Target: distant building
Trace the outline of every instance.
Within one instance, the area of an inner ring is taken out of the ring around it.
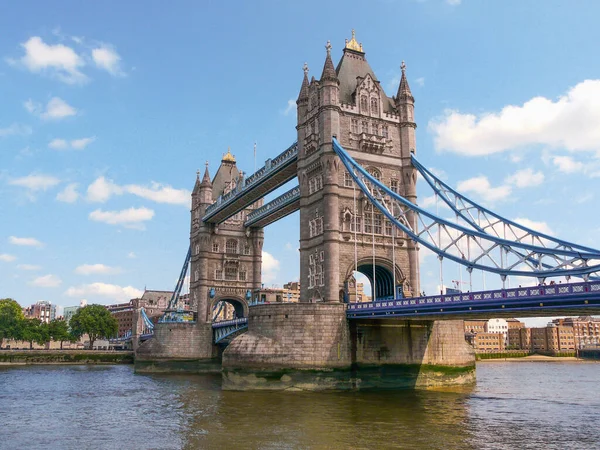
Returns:
[[[107,310],[111,313],[118,323],[118,332],[116,337],[120,338],[129,336],[132,332],[133,328],[133,317],[134,313],[133,300],[131,302],[111,305],[106,306]]]
[[[583,317],[557,319],[553,320],[553,324],[563,326],[569,326],[573,328],[575,342],[576,348],[583,348],[593,346],[598,346],[600,343],[600,318],[590,317],[592,316],[581,316]]]
[[[486,328],[486,333],[501,334],[503,337],[504,342],[506,346],[507,341],[508,329],[508,322],[504,319],[494,318],[496,319],[491,319],[487,321]]]
[[[43,322],[48,323],[56,318],[56,305],[52,305],[51,302],[42,300],[37,302],[29,307],[24,308],[23,311],[24,316],[30,318],[35,318],[40,320]]]
[[[68,323],[72,317],[80,308],[80,306],[67,306],[69,307],[64,307],[63,312],[63,316],[64,320]]]
[[[508,331],[508,345],[511,349],[520,350],[525,350],[529,351],[531,348],[531,328],[520,327],[522,328],[510,328]]]
[[[464,320],[464,325],[465,333],[482,333],[486,331],[487,320]]]
[[[487,320],[464,320],[465,339],[478,351],[504,351],[510,343],[510,334],[511,330],[518,330],[524,328],[524,324],[516,319],[501,319],[496,318]],[[498,338],[495,338],[491,335],[501,335],[502,344],[499,344]],[[518,333],[514,333],[513,339],[519,340]]]
[[[554,353],[566,351],[571,351],[575,350],[575,339],[573,331],[573,327],[567,326],[562,326],[553,324],[549,324],[548,326],[541,328],[531,328],[531,351],[535,352]]]
[[[505,350],[505,340],[503,335],[499,333],[479,332],[481,333],[470,333],[472,336],[471,344],[477,352],[499,352]]]

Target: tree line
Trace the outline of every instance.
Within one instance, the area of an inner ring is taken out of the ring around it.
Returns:
[[[61,350],[64,342],[76,342],[86,333],[89,338],[89,348],[93,348],[94,342],[98,339],[108,339],[116,336],[118,332],[118,322],[104,306],[93,304],[81,308],[73,315],[68,323],[62,318],[53,320],[47,323],[35,318],[25,318],[21,307],[17,301],[9,298],[0,299],[0,349],[4,340],[15,340],[29,342],[31,350],[34,344],[45,345],[51,341],[60,342]]]

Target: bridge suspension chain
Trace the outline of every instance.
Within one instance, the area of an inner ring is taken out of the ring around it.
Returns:
[[[550,247],[526,243],[520,239],[510,240],[487,233],[479,227],[474,227],[468,220],[466,225],[453,223],[434,214],[412,203],[390,189],[370,174],[347,153],[335,138],[332,146],[358,187],[375,207],[409,238],[419,243],[442,258],[446,258],[465,266],[469,272],[475,269],[498,274],[504,279],[509,275],[542,278],[560,276],[581,276],[588,279],[589,274],[600,271],[600,251],[572,244]],[[416,226],[412,225],[409,215],[416,216]]]

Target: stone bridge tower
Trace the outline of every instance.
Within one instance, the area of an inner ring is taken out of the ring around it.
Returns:
[[[407,81],[404,62],[401,67],[402,75],[396,97],[388,97],[367,61],[361,44],[357,42],[353,31],[351,40],[346,42],[341,59],[335,69],[331,57],[331,46],[328,41],[326,58],[320,79],[308,79],[308,67],[304,66],[304,77],[297,102],[299,159],[298,164],[298,176],[301,192],[300,218],[301,302],[332,302],[347,301],[353,289],[353,271],[357,270],[369,278],[378,299],[396,294],[410,295],[419,293],[418,247],[403,233],[394,229],[386,218],[372,207],[365,197],[355,190],[350,175],[332,149],[332,136],[335,136],[352,157],[383,183],[412,202],[416,202],[416,171],[411,164],[411,153],[416,151],[414,112],[414,100]]]
[[[191,248],[190,275],[190,297],[198,315],[198,323],[211,322],[213,306],[220,301],[226,301],[230,306],[230,316],[247,317],[248,311],[248,302],[253,292],[261,287],[261,275],[262,249],[264,234],[262,228],[245,228],[244,223],[248,209],[241,211],[221,224],[204,223],[202,219],[208,206],[232,189],[243,180],[243,173],[238,171],[234,156],[229,151],[224,156],[212,182],[207,165],[202,181],[198,175],[192,195],[190,242]]]

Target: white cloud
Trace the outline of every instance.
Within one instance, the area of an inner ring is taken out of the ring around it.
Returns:
[[[9,239],[9,243],[14,245],[25,246],[29,246],[36,247],[40,248],[44,246],[44,244],[38,240],[34,238],[24,238],[12,236],[10,236]]]
[[[87,82],[87,78],[80,70],[85,64],[85,60],[71,48],[62,44],[51,45],[45,43],[39,36],[33,36],[21,45],[25,50],[25,54],[18,62],[30,71],[34,73],[47,73],[68,84],[77,84]],[[16,63],[12,59],[9,63]]]
[[[541,145],[557,148],[564,148],[571,151],[594,151],[600,149],[600,80],[584,80],[555,101],[542,97],[535,97],[521,105],[507,105],[499,112],[487,112],[477,116],[473,114],[463,114],[458,111],[448,110],[443,117],[430,121],[428,125],[429,131],[435,135],[435,145],[438,151],[450,151],[470,156],[485,155],[531,145]]]
[[[4,128],[0,128],[0,137],[3,137],[15,135],[20,135],[22,136],[27,135],[31,135],[32,131],[31,127],[24,125],[14,123],[9,126]]]
[[[24,102],[24,106],[27,111],[36,116],[38,116],[44,120],[59,120],[69,116],[73,116],[77,114],[77,109],[71,106],[59,97],[53,97],[48,102],[44,108],[40,103],[37,103],[30,99]]]
[[[32,271],[40,270],[41,268],[42,267],[38,265],[26,264],[21,264],[17,265],[17,268],[21,270]]]
[[[285,116],[287,116],[293,111],[295,111],[296,107],[296,101],[293,99],[289,99],[288,101],[285,109],[280,112]]]
[[[262,251],[262,281],[265,283],[271,283],[275,280],[280,267],[280,262],[272,255],[266,251]]]
[[[107,180],[105,177],[101,176],[88,186],[87,193],[87,199],[92,202],[98,202],[103,203],[107,201],[111,196],[116,195],[121,195],[123,191],[121,187],[112,182],[112,180]]]
[[[92,212],[89,215],[90,220],[106,223],[112,225],[122,225],[128,228],[143,229],[145,228],[143,222],[151,220],[154,215],[154,210],[142,207],[140,208],[131,208],[119,211],[103,211],[99,209]]]
[[[3,253],[4,254],[0,254],[0,261],[6,262],[10,262],[15,260],[17,258],[14,256],[9,254]]]
[[[116,51],[107,45],[102,46],[92,50],[92,58],[98,68],[108,71],[112,76],[124,75],[120,67],[120,62],[121,58]]]
[[[116,285],[97,282],[96,283],[86,284],[75,287],[69,287],[65,293],[67,295],[71,297],[88,297],[97,296],[110,298],[116,301],[124,301],[141,297],[144,292],[131,286],[126,286],[124,287]]]
[[[503,185],[496,187],[492,187],[487,177],[483,176],[478,177],[475,177],[459,182],[457,186],[457,191],[465,194],[469,192],[476,194],[489,203],[505,200],[512,194],[512,188],[507,185]]]
[[[546,222],[539,222],[535,221],[525,218],[517,218],[513,221],[533,230],[542,233],[549,235],[554,235],[553,231]]]
[[[436,198],[435,194],[428,197],[424,197],[422,200],[418,200],[417,202],[418,206],[422,207],[423,208],[428,209],[433,207],[436,206]],[[449,206],[445,203],[443,199],[439,198],[437,200],[437,207],[442,208],[449,209]]]
[[[190,204],[190,192],[185,189],[176,189],[168,185],[152,182],[150,187],[132,184],[123,186],[120,186],[102,176],[98,178],[88,187],[87,194],[87,199],[92,202],[97,202],[104,203],[114,195],[120,195],[127,193],[135,195],[139,197],[159,203],[176,204],[187,206]]]
[[[129,193],[139,197],[154,201],[158,203],[177,204],[187,206],[190,204],[190,192],[184,189],[175,189],[168,185],[164,185],[154,182],[152,182],[150,187],[146,187],[138,185],[128,185],[124,186],[124,190]]]
[[[129,252],[127,256],[127,257],[131,259],[134,259],[138,256],[133,252]]]
[[[535,172],[531,168],[527,168],[518,171],[514,174],[510,176],[505,179],[505,183],[514,185],[519,188],[523,188],[528,187],[537,186],[543,183],[544,179],[544,175],[541,171]]]
[[[24,187],[33,192],[38,191],[45,191],[55,186],[60,183],[60,179],[49,175],[37,174],[29,174],[31,175],[10,180],[8,184],[16,186]]]
[[[446,3],[449,5],[453,6],[457,6],[461,4],[462,0],[446,0]]]
[[[424,77],[420,77],[415,79],[415,82],[418,86],[423,87],[425,83],[425,79]]]
[[[580,172],[584,171],[585,167],[583,163],[576,161],[570,156],[555,156],[552,160],[553,164],[557,167],[559,171],[566,173],[573,173]]]
[[[79,266],[75,269],[75,273],[83,275],[102,274],[117,274],[121,272],[121,269],[117,267],[113,267],[102,264],[84,264]]]
[[[32,285],[40,287],[57,287],[62,284],[62,280],[55,275],[49,274],[47,275],[38,277],[34,279],[31,283]]]
[[[64,189],[57,194],[56,200],[67,203],[74,203],[79,198],[79,194],[77,190],[78,184],[76,183],[72,183],[67,185]]]
[[[48,147],[57,150],[66,150],[70,149],[79,150],[85,149],[89,144],[95,141],[95,137],[86,137],[88,138],[75,139],[70,141],[70,142],[64,139],[54,139],[48,143]]]

